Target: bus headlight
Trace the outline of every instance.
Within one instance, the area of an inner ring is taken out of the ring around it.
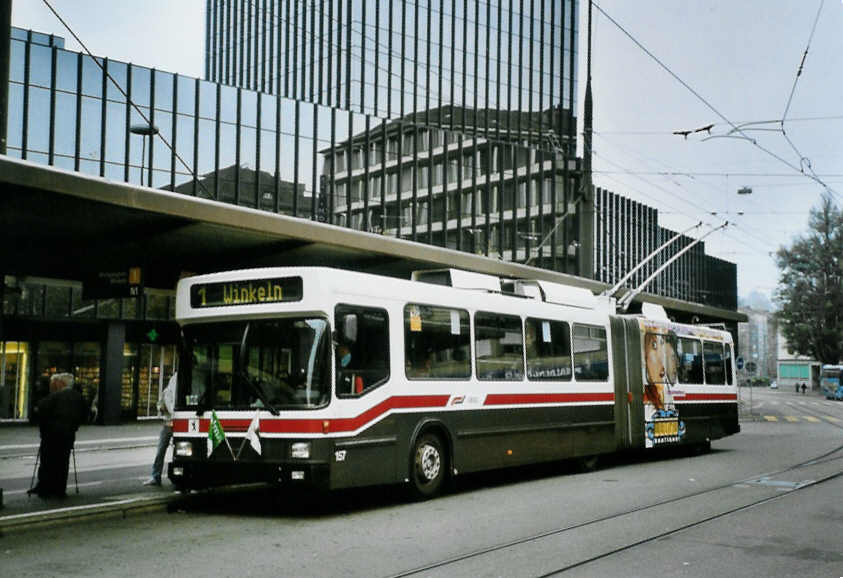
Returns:
[[[175,455],[182,457],[192,457],[193,453],[193,444],[188,441],[180,441],[175,444]]]
[[[310,459],[311,446],[310,442],[296,442],[291,445],[291,457],[298,459]]]

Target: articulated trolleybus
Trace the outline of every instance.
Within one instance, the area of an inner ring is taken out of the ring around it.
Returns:
[[[727,331],[670,322],[660,307],[656,315],[615,315],[614,303],[584,290],[541,281],[510,280],[457,270],[417,272],[410,281],[326,268],[268,268],[203,275],[180,280],[177,291],[177,319],[184,333],[174,425],[174,457],[168,475],[177,488],[189,489],[244,482],[313,486],[326,489],[405,482],[420,499],[437,494],[448,477],[470,472],[569,458],[591,459],[603,453],[684,445],[710,448],[710,441],[739,431],[732,337]]]

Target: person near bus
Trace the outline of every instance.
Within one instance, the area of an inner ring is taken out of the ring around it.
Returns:
[[[150,478],[143,482],[143,485],[149,485],[160,486],[162,483],[162,475],[165,456],[172,438],[173,428],[173,416],[177,378],[177,374],[173,373],[167,385],[160,395],[157,406],[163,420],[162,428],[160,432],[157,447],[156,455],[154,459]]]
[[[38,472],[38,483],[28,491],[42,497],[65,497],[70,455],[75,443],[75,434],[81,424],[85,422],[88,412],[88,408],[80,392],[73,388],[74,376],[68,373],[57,373],[50,378],[50,394],[40,401],[37,407],[38,418],[41,441],[39,451],[40,466]]]

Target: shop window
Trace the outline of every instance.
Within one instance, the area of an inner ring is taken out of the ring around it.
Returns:
[[[525,323],[527,375],[530,380],[561,380],[570,381],[572,374],[571,339],[568,322],[545,320],[529,318]]]
[[[470,351],[469,316],[467,311],[442,307],[416,304],[407,304],[404,310],[405,364],[406,376],[410,379],[468,379],[471,374]]]
[[[477,377],[482,380],[522,380],[524,376],[523,361],[523,346],[521,322],[519,316],[513,316],[490,313],[478,312],[475,316],[475,349]]]
[[[387,312],[382,309],[343,305],[338,305],[335,311],[335,324],[337,339],[335,360],[336,374],[336,389],[338,397],[350,397],[362,395],[387,381],[389,374],[389,337]]]
[[[573,331],[574,365],[574,374],[577,381],[606,381],[609,375],[606,330],[602,327],[574,324]]]

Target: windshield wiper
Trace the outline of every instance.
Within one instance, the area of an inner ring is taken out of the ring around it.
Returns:
[[[246,343],[251,323],[247,323],[244,329],[243,335],[240,346],[239,359],[239,369],[238,374],[242,380],[248,385],[272,415],[279,415],[279,410],[274,407],[269,401],[267,396],[260,386],[252,380],[244,368],[246,367]]]
[[[256,395],[264,405],[264,408],[269,410],[272,415],[279,415],[280,411],[271,404],[260,386],[249,376],[247,372],[241,369],[238,374],[242,381],[245,382]]]
[[[207,396],[207,390],[201,394],[201,395],[198,401],[197,405],[196,416],[202,416],[207,409],[204,404]]]

